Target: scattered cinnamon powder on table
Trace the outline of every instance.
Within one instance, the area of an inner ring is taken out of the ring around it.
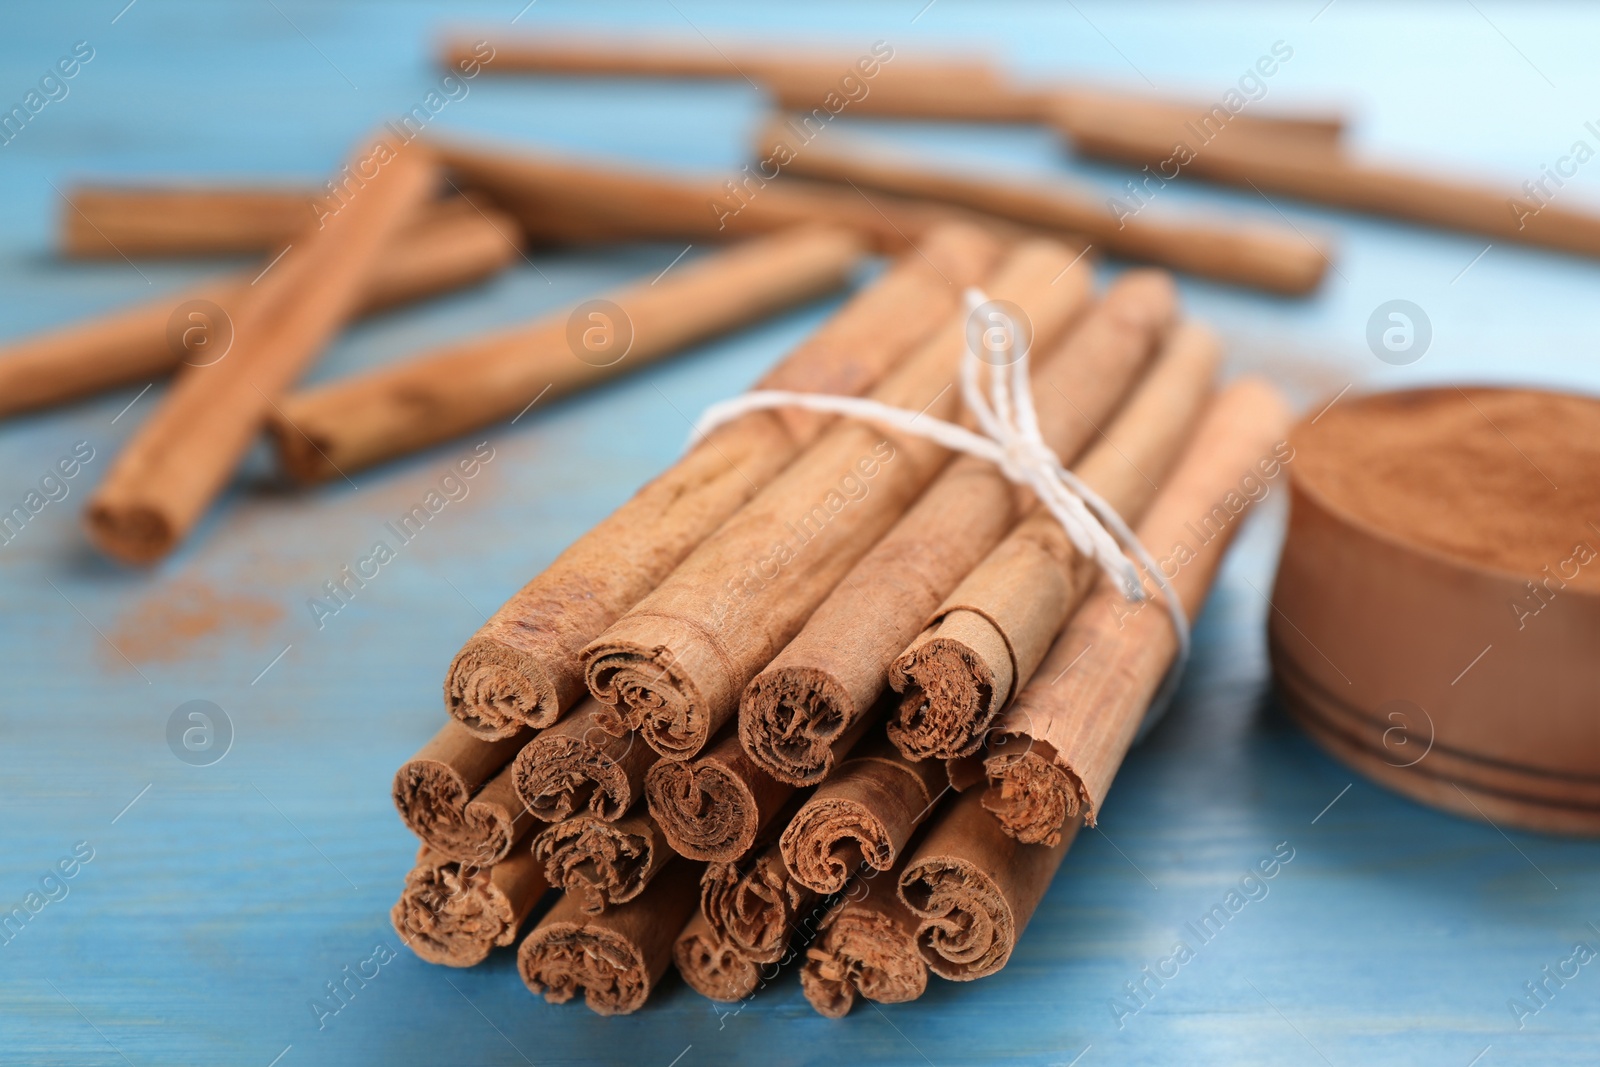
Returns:
[[[1331,507],[1392,539],[1526,578],[1549,566],[1577,588],[1600,591],[1600,565],[1592,565],[1600,544],[1600,399],[1525,389],[1443,387],[1369,396],[1341,402],[1294,431],[1292,469],[1298,485]]]
[[[200,580],[190,578],[157,587],[120,617],[109,636],[116,648],[135,663],[174,662],[190,657],[198,645],[218,636],[243,633],[255,640],[284,616],[282,604],[231,590],[222,593]]]

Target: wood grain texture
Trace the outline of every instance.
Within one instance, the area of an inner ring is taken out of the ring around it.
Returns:
[[[81,439],[96,456],[0,553],[0,904],[9,912],[83,840],[95,857],[0,952],[0,1062],[50,1065],[382,1063],[571,1064],[588,1062],[818,1064],[1069,1065],[1135,1064],[1323,1063],[1414,1063],[1528,1065],[1593,1063],[1600,973],[1589,965],[1519,1032],[1506,1004],[1581,939],[1599,945],[1600,845],[1513,833],[1430,811],[1353,777],[1303,736],[1267,698],[1264,624],[1277,532],[1269,521],[1245,532],[1198,627],[1196,660],[1177,708],[1123,768],[1099,829],[1083,832],[1005,971],[961,986],[935,979],[919,1001],[823,1020],[803,1000],[792,965],[744,1005],[713,1005],[670,976],[645,1010],[611,1021],[530,996],[507,949],[459,973],[419,962],[396,941],[386,918],[416,851],[387,797],[391,774],[440,724],[438,686],[449,658],[494,607],[679,453],[692,415],[747,384],[822,320],[814,306],[493,430],[494,461],[319,630],[305,605],[471,450],[451,445],[301,496],[272,491],[247,470],[202,536],[150,574],[126,575],[95,559],[77,532],[77,508],[161,387],[116,419],[144,384],[0,427],[0,503],[9,508]],[[354,3],[328,8],[277,0],[327,59],[269,6],[142,0],[110,25],[122,4],[17,6],[0,38],[0,101],[13,104],[73,42],[90,38],[97,55],[0,155],[0,330],[13,337],[191,283],[214,266],[147,262],[54,265],[55,180],[156,174],[314,180],[382,110],[410,108],[438,83],[431,43],[448,18],[505,25],[523,3],[452,8]],[[1272,373],[1307,403],[1372,374],[1530,380],[1600,393],[1600,366],[1570,339],[1591,336],[1593,269],[1565,258],[1495,247],[1458,279],[1486,242],[1279,204],[1299,226],[1338,228],[1346,255],[1323,297],[1300,306],[1184,282],[1185,307],[1219,327],[1232,354],[1228,370]],[[1471,8],[1337,5],[1310,26],[1311,8],[1142,12],[1078,6],[1153,81],[1221,93],[1270,41],[1287,36],[1297,53],[1271,85],[1284,102],[1313,86],[1361,101],[1388,143],[1498,169],[1520,183],[1581,135],[1581,122]],[[694,169],[736,164],[758,117],[752,89],[478,80],[434,120],[439,126]],[[577,301],[672,261],[686,242],[539,256],[480,290],[363,323],[334,346],[316,373],[323,381]],[[1066,5],[966,9],[940,1],[909,28],[948,41],[985,38],[1030,70],[1137,78]],[[1108,1002],[1283,840],[1296,858],[1120,1030]],[[807,31],[850,47],[903,31],[919,7],[714,8],[678,3],[706,33]],[[1600,72],[1586,57],[1600,14],[1483,9],[1574,100],[1600,97]],[[1413,368],[1380,367],[1360,335],[1372,307],[1393,296],[1417,300],[1435,321],[1437,350]],[[905,125],[893,133],[1000,167],[1065,170],[1048,137]],[[164,739],[173,709],[194,698],[219,703],[234,724],[232,751],[209,768],[179,763]],[[397,953],[320,1031],[308,1003],[381,944]],[[647,31],[686,31],[672,7],[642,1],[605,9]],[[563,19],[582,29],[602,16],[541,1],[516,26]],[[1162,193],[1269,210],[1195,185]],[[156,639],[154,622],[186,620],[189,637]],[[226,628],[204,621],[231,604]]]

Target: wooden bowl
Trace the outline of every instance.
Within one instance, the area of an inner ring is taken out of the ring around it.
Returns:
[[[1324,748],[1356,770],[1423,803],[1500,824],[1560,833],[1600,834],[1600,400],[1530,390],[1445,387],[1344,399],[1294,429],[1289,528],[1274,591],[1269,640],[1276,684],[1291,713]]]

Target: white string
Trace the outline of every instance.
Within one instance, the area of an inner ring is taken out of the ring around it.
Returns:
[[[719,426],[754,411],[785,407],[846,416],[932,441],[948,449],[994,463],[1008,480],[1028,487],[1057,520],[1077,551],[1095,562],[1131,603],[1149,599],[1140,577],[1141,566],[1162,594],[1178,644],[1176,660],[1153,700],[1139,731],[1141,738],[1165,711],[1190,652],[1190,625],[1181,604],[1164,573],[1128,525],[1109,504],[1067,469],[1041,436],[1031,389],[1028,340],[1007,322],[1005,353],[1016,353],[1007,366],[991,366],[988,398],[978,382],[983,359],[970,342],[960,368],[961,397],[982,432],[976,433],[956,424],[869,399],[779,390],[754,390],[712,405],[704,411],[690,435],[691,444]],[[964,293],[970,314],[990,301],[982,291],[971,287]]]

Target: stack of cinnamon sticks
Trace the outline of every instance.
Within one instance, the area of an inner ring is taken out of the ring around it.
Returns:
[[[1014,353],[1025,322],[1039,438],[1133,527],[1167,580],[1165,594],[1146,573],[1143,598],[1103,576],[1054,516],[996,466],[909,431],[787,407],[751,411],[719,427],[526,584],[455,655],[444,680],[448,724],[395,776],[394,802],[423,843],[392,919],[422,958],[461,967],[518,938],[518,971],[530,990],[558,1003],[580,995],[599,1013],[628,1013],[645,1002],[673,963],[692,988],[718,1001],[748,998],[797,959],[805,995],[822,1014],[843,1015],[858,996],[885,1002],[915,999],[933,976],[964,982],[1004,968],[1083,822],[1092,824],[1176,657],[1179,640],[1161,600],[1172,595],[1190,619],[1199,613],[1227,543],[1283,464],[1287,406],[1269,386],[1248,378],[1217,390],[1218,341],[1183,315],[1168,275],[1133,270],[1097,294],[1091,262],[1069,244],[950,221],[937,224],[762,379],[761,388],[869,398],[923,416],[969,424],[958,376],[986,307],[1005,306],[1003,352]],[[995,303],[970,312],[961,292],[976,285]],[[552,886],[558,899],[531,921]]]

